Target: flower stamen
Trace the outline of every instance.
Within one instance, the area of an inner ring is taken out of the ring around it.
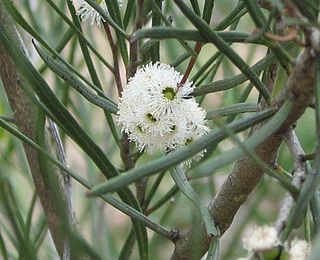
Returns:
[[[118,123],[122,125],[122,129],[128,134],[130,140],[135,141],[140,151],[144,150],[151,155],[157,152],[169,152],[174,150],[196,140],[210,131],[206,124],[206,112],[199,106],[194,97],[190,96],[195,86],[190,81],[186,81],[181,89],[177,90],[183,76],[172,67],[166,64],[157,62],[148,64],[137,70],[136,74],[128,80],[128,85],[123,89],[122,96],[118,105],[119,109],[118,114]],[[200,159],[205,152],[205,149],[183,163],[190,166],[191,161]],[[191,98],[185,99],[188,95]]]
[[[162,92],[165,98],[171,101],[175,98],[176,94],[173,88],[169,87],[166,87]]]
[[[154,123],[155,122],[158,120],[151,114],[149,112],[146,116],[149,121]]]

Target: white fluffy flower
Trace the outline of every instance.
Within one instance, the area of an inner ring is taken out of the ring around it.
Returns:
[[[291,240],[289,251],[288,249],[289,260],[304,260],[308,259],[309,253],[310,255],[311,248],[310,244],[306,241],[304,240],[300,240],[295,238],[292,242]]]
[[[103,21],[105,21],[98,11],[97,11],[84,0],[73,0],[73,2],[77,9],[77,14],[81,19],[84,22],[88,20],[92,20],[90,24],[93,25],[94,21],[100,28],[102,20]],[[95,0],[106,13],[108,13],[108,11],[105,0]]]
[[[118,121],[122,126],[122,131],[128,134],[128,137],[137,144],[137,147],[141,150],[145,149],[149,154],[153,154],[157,152],[167,152],[196,140],[209,131],[205,121],[206,113],[198,104],[194,98],[188,96],[193,90],[192,82],[188,81],[181,86],[179,85],[183,77],[181,74],[168,65],[157,62],[158,63],[146,65],[137,71],[135,75],[130,79],[128,84],[124,89],[119,104]],[[201,158],[203,153],[199,153],[194,159]]]
[[[243,238],[242,240],[244,248],[251,252],[261,252],[272,248],[278,245],[279,245],[280,242],[278,238],[278,234],[276,228],[272,226],[268,226],[264,225],[266,226],[255,226],[247,232],[247,233]]]

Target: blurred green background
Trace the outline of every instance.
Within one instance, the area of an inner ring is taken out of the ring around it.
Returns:
[[[37,245],[39,259],[56,259],[57,255],[47,230],[42,210],[36,195],[21,143],[0,127],[0,176],[12,185],[12,196],[23,219],[27,219],[34,200],[36,204],[32,213],[30,236]],[[73,181],[72,196],[79,229],[86,240],[106,259],[116,259],[130,230],[130,222],[128,217],[99,199],[92,199],[85,197],[86,189]],[[266,176],[238,213],[232,226],[222,238],[221,247],[221,259],[234,259],[247,254],[241,245],[241,237],[245,229],[252,224],[272,224],[275,220],[285,192],[275,181]],[[119,151],[108,128],[102,111],[86,101],[51,71],[47,69],[43,74],[56,94],[63,102],[77,119],[80,124],[99,145],[120,169],[122,167],[119,156]],[[14,2],[19,10],[40,35],[45,38],[53,48],[57,45],[68,28],[44,0],[18,0]],[[150,215],[152,219],[170,229],[175,227],[187,231],[192,224],[200,221],[200,217],[191,202],[177,192],[166,204]],[[98,183],[103,180],[97,169],[85,154],[67,137],[62,135],[66,150],[68,166],[93,183]],[[208,204],[234,165],[230,165],[217,171],[210,177],[193,181],[193,186]],[[209,94],[204,98],[203,106],[208,110],[221,107],[239,102],[239,98],[248,84],[247,82],[228,91]],[[297,124],[296,129],[306,153],[313,153],[315,146],[315,131],[313,110],[309,109]],[[83,23],[83,29],[86,36],[108,61],[112,56],[103,29]],[[12,259],[16,259],[18,255],[15,246],[15,236],[4,208],[0,207],[0,233]],[[152,259],[169,259],[173,249],[173,244],[148,230],[151,243],[150,250]],[[83,75],[88,76],[77,40],[73,39],[62,52],[62,56],[80,71]],[[233,44],[234,50],[251,65],[266,55],[266,48],[250,44]],[[177,40],[161,40],[161,62],[173,64],[184,52]],[[116,103],[118,98],[111,73],[95,58],[95,64],[105,91]],[[167,17],[172,15],[174,26],[182,28],[193,28],[171,0],[163,1],[163,12]],[[236,1],[227,1],[216,1],[210,26],[214,27],[236,6]],[[224,57],[213,80],[227,78],[240,72]],[[216,52],[216,47],[208,44],[203,48],[190,77],[191,79],[200,67]],[[153,205],[169,191],[174,185],[169,174],[165,174],[164,178],[150,205]],[[288,172],[292,171],[292,161],[286,147],[282,145],[279,155],[279,165]],[[31,37],[20,28],[18,28],[30,52],[34,64],[40,69],[42,62],[31,45]],[[10,110],[6,96],[0,81],[0,114],[12,117],[14,112]],[[247,14],[239,22],[237,30],[252,33],[255,28]],[[234,146],[231,141],[226,140],[220,144],[212,156],[220,154]],[[64,0],[57,0],[56,4],[69,16]],[[143,164],[155,157],[144,155],[138,160],[138,165]],[[252,90],[247,102],[257,102],[257,92]],[[177,68],[182,74],[185,70],[188,62],[184,61]],[[139,259],[136,246],[131,259]],[[157,176],[152,176],[149,181],[149,189]],[[128,3],[124,0],[121,9],[123,13]],[[244,132],[239,135],[243,140],[249,132]],[[283,84],[284,79],[279,79],[276,84]],[[122,65],[122,78],[125,78],[123,63]],[[301,235],[304,230],[297,230],[296,233]],[[201,8],[205,1],[198,1]],[[239,118],[247,115],[238,115]],[[210,122],[210,127],[215,126]]]

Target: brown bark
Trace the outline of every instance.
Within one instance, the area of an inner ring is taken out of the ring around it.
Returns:
[[[282,105],[285,101],[290,100],[294,102],[293,108],[286,120],[277,132],[268,138],[266,141],[259,145],[255,151],[259,157],[269,164],[273,164],[276,158],[279,147],[282,141],[282,136],[287,130],[291,126],[301,117],[312,100],[314,94],[315,62],[316,55],[313,49],[307,48],[298,58],[294,69],[289,78],[283,91],[273,103],[274,108]],[[222,235],[226,231],[231,224],[235,215],[240,207],[247,199],[250,194],[257,185],[263,176],[263,171],[248,157],[244,157],[236,163],[233,170],[224,183],[216,197],[212,201],[209,207],[216,223],[219,227]],[[188,259],[200,259],[208,249],[211,239],[207,236],[203,223],[192,228],[188,233],[184,235],[176,242],[174,252],[171,259],[187,260]],[[253,130],[258,131],[259,127]]]
[[[23,82],[25,86],[27,84],[19,73],[15,64],[0,41],[0,76],[7,96],[14,115],[14,120],[19,130],[27,135],[30,139],[35,140],[36,138],[36,128],[35,119],[37,115],[37,111],[35,107],[33,107],[20,87],[18,82]],[[63,221],[61,218],[61,211],[65,206],[66,199],[61,187],[56,187],[54,192],[61,191],[61,196],[62,200],[57,201],[57,197],[52,194],[52,187],[49,187],[44,179],[44,173],[41,172],[41,163],[39,155],[36,151],[26,144],[22,144],[24,149],[32,176],[36,190],[38,194],[45,214],[48,225],[53,241],[58,252],[61,257],[63,256],[65,241],[65,233],[61,227]],[[15,27],[11,18],[6,12],[4,5],[0,0],[0,26],[6,30],[6,31],[27,54],[27,52],[23,43]],[[61,184],[58,176],[55,173],[52,177],[56,179],[57,183]]]

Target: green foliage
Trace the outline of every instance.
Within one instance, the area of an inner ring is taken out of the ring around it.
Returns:
[[[211,242],[207,259],[234,259],[244,254],[239,241],[244,227],[252,222],[264,223],[275,221],[280,200],[286,191],[296,200],[288,218],[288,224],[281,236],[285,241],[294,230],[311,230],[311,238],[318,237],[320,228],[320,202],[318,193],[320,158],[320,64],[318,60],[314,110],[308,109],[301,120],[315,121],[315,131],[298,123],[297,134],[310,140],[301,140],[308,152],[313,153],[312,161],[306,164],[307,177],[301,189],[292,185],[292,171],[295,166],[285,147],[281,149],[277,162],[284,167],[279,171],[259,158],[255,149],[269,138],[277,134],[295,105],[289,100],[280,106],[277,102],[284,87],[283,80],[290,76],[294,67],[293,49],[302,51],[304,47],[292,39],[283,42],[272,36],[282,36],[272,29],[277,25],[280,13],[284,22],[292,23],[292,19],[283,14],[283,6],[270,1],[261,6],[259,1],[223,1],[203,0],[145,1],[123,0],[121,6],[117,0],[107,0],[108,14],[95,0],[86,0],[104,19],[101,27],[81,22],[75,5],[70,1],[1,0],[24,39],[32,58],[22,50],[12,33],[0,21],[0,43],[10,55],[21,76],[18,83],[30,101],[42,113],[36,123],[38,138],[33,140],[15,126],[14,114],[2,88],[0,92],[0,210],[0,259],[55,259],[57,254],[50,240],[47,224],[29,170],[21,142],[36,150],[43,165],[42,173],[52,197],[65,205],[57,184],[50,173],[57,168],[72,179],[72,198],[75,215],[80,224],[74,229],[68,223],[64,205],[58,211],[67,237],[71,260],[85,255],[92,259],[169,259],[173,247],[167,243],[175,242],[179,235],[174,228],[185,229],[202,220],[208,235],[214,237]],[[119,94],[138,67],[151,61],[158,61],[170,64],[193,81],[196,87],[192,94],[207,111],[207,119],[212,131],[196,141],[168,153],[151,156],[137,149],[128,139],[116,122]],[[245,156],[255,162],[266,174],[243,211],[237,219],[236,231],[231,231],[233,238],[225,245],[220,242],[220,232],[206,204],[215,196],[221,181],[231,172],[233,162]],[[54,151],[45,150],[46,130],[44,123],[48,118],[57,124],[66,153],[67,165],[58,159]],[[303,7],[300,1],[292,1],[303,17],[295,17],[297,24],[318,25],[319,0],[308,0]],[[206,154],[201,160],[182,170],[178,165],[204,150]],[[268,74],[274,65],[279,65],[281,71],[276,76]],[[320,246],[317,242],[310,259],[316,259]],[[273,81],[276,92],[271,93],[270,85]],[[303,32],[297,26],[298,36]],[[305,220],[312,215],[312,221]]]

